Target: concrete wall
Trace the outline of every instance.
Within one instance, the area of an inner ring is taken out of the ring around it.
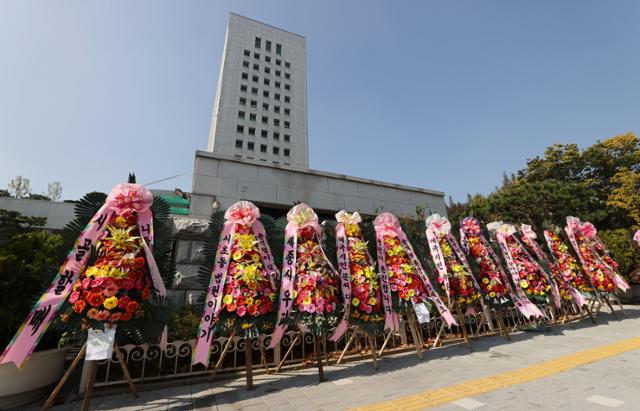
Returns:
[[[74,203],[53,202],[44,200],[24,199],[19,199],[7,197],[0,197],[0,209],[4,209],[18,212],[24,215],[34,217],[46,217],[47,219],[44,229],[58,230],[62,228],[75,217],[74,212]]]
[[[446,215],[444,193],[441,192],[312,170],[294,170],[271,165],[262,165],[243,162],[230,157],[197,150],[196,154],[190,214],[194,216],[207,216],[211,214],[213,200],[217,199],[222,208],[226,208],[240,199],[246,199],[259,205],[287,209],[296,201],[303,201],[319,211],[356,210],[366,214],[375,214],[385,210],[400,214],[414,214],[416,206],[423,205],[430,211]]]

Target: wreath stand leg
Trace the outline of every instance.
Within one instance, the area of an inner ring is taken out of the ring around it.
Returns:
[[[261,357],[261,366],[264,367],[267,374],[270,374],[270,371],[266,357],[266,353],[264,347],[264,335],[260,335],[258,340]]]
[[[469,340],[464,319],[464,317],[462,314],[460,306],[457,302],[455,306],[458,319],[462,333],[465,343],[469,349],[472,349],[472,347]]]
[[[210,383],[213,382],[214,378],[224,359],[225,358],[231,344],[233,340],[235,334],[235,330],[233,330],[230,335],[221,353],[220,357],[215,365],[209,380]]]
[[[423,360],[422,345],[422,341],[416,325],[416,321],[413,315],[413,311],[407,311],[407,318],[410,329],[414,343],[415,348],[418,359]]]
[[[330,365],[330,361],[329,356],[327,350],[327,345],[326,338],[323,338],[321,339],[323,352],[327,367],[328,366]]]
[[[134,397],[138,399],[138,394],[137,389],[135,385],[131,376],[118,347],[117,342],[114,346],[114,350],[118,361],[122,369],[131,391]]]
[[[324,374],[323,365],[323,361],[321,349],[320,345],[321,345],[320,337],[316,336],[314,336],[314,350],[315,352],[318,371],[319,382],[323,382],[327,380]]]
[[[275,373],[279,373],[279,372],[281,368],[292,351],[295,345],[300,338],[301,333],[298,333],[292,342],[290,346],[285,354],[282,358],[280,362],[277,366],[275,372]]]
[[[387,345],[393,335],[393,333],[394,332],[390,331],[389,332],[385,338],[385,339],[380,349],[377,353],[377,357],[381,357],[383,352]]]
[[[595,323],[596,325],[596,321],[591,309],[590,308],[588,304],[584,304],[586,305],[584,306],[587,312],[589,317],[594,325]]]
[[[377,353],[375,345],[375,341],[374,337],[368,334],[367,335],[368,341],[371,352],[372,360],[374,369],[378,371],[379,367],[377,357]]]
[[[444,330],[446,326],[446,323],[443,321],[437,334],[432,346],[435,347],[437,347],[442,344],[440,341],[440,339]]]
[[[611,311],[613,315],[616,320],[620,320],[620,319],[612,306],[609,299],[609,296],[605,296],[607,297],[604,297],[605,302]]]
[[[245,350],[244,348],[245,357],[246,379],[246,390],[253,390],[254,386],[253,385],[253,379],[252,348],[252,343],[251,338],[246,338],[246,336],[244,340],[245,344]]]
[[[477,340],[481,329],[484,324],[486,323],[488,324],[486,316],[485,318],[486,313],[483,313],[483,315],[481,318],[480,322],[477,326],[473,336],[474,339]]]
[[[341,364],[343,359],[343,358],[350,347],[352,343],[356,337],[357,333],[357,327],[355,326],[351,328],[352,333],[347,342],[337,361],[337,364]]]
[[[80,361],[85,355],[86,349],[87,344],[85,343],[79,352],[74,359],[72,363],[58,383],[54,389],[41,409],[41,411],[44,411],[50,408],[54,404],[55,399],[66,382],[75,368],[76,368]]]
[[[500,331],[501,335],[505,336],[506,339],[510,341],[511,337],[509,332],[509,328],[505,325],[504,318],[502,310],[502,307],[497,307],[499,308],[495,309],[496,314],[496,318]]]

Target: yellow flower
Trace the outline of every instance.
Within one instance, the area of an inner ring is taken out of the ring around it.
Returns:
[[[223,303],[227,305],[231,304],[233,302],[233,298],[230,294],[226,294],[223,299]]]
[[[358,298],[354,297],[352,300],[352,305],[357,307],[360,303],[360,300]]]
[[[408,291],[408,296],[410,297],[414,297],[415,293],[415,291],[416,290],[412,289]]]
[[[360,232],[360,230],[357,224],[345,224],[345,230],[347,235],[352,237],[357,236]]]
[[[482,282],[486,284],[487,284],[491,281],[489,279],[485,277],[485,278],[482,279]]]
[[[524,289],[528,288],[529,284],[528,281],[523,279],[523,280],[520,281],[520,286]]]
[[[377,301],[378,300],[374,297],[371,297],[368,302],[369,305],[375,305]]]
[[[496,295],[496,293],[494,292],[490,292],[489,295],[491,298],[495,297]]]
[[[118,298],[114,296],[112,296],[107,298],[103,301],[103,305],[105,308],[110,310],[114,308],[118,305]]]
[[[413,271],[413,267],[409,264],[402,264],[401,267],[404,273],[412,273]]]
[[[248,251],[254,249],[254,247],[258,242],[253,234],[241,234],[237,235],[237,246],[241,249],[245,251]]]
[[[372,279],[376,278],[376,274],[372,267],[370,266],[368,266],[363,269],[363,273],[366,279]]]
[[[260,256],[257,254],[252,254],[252,261],[257,264],[261,263],[260,262]]]
[[[111,241],[113,245],[116,249],[124,250],[129,249],[137,249],[136,241],[141,237],[131,235],[131,231],[136,227],[132,226],[126,229],[120,229],[110,225],[107,228],[111,236],[104,239]]]
[[[236,250],[232,255],[233,260],[235,260],[237,261],[242,259],[243,255],[242,251]]]

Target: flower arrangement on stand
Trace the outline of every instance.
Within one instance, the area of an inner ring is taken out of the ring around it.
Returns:
[[[347,324],[355,325],[371,336],[383,333],[385,326],[385,309],[392,309],[391,307],[388,283],[381,284],[373,259],[370,255],[359,225],[361,221],[360,215],[356,212],[352,214],[343,210],[336,214],[337,225],[336,230],[338,269],[342,278],[343,298],[345,302],[343,320],[333,336],[334,340],[340,337],[346,329]],[[384,287],[386,294],[383,298],[382,290]]]
[[[205,306],[199,328],[193,356],[193,363],[208,365],[210,345],[216,333],[248,339],[265,336],[272,330],[275,324],[275,302],[278,283],[278,271],[273,260],[259,209],[249,201],[240,201],[231,206],[224,214],[225,222],[221,225],[216,222],[218,217],[214,215],[210,229],[213,240],[218,239],[215,257],[211,262],[207,262],[201,271],[209,276],[209,286],[207,290]],[[246,347],[251,345],[245,341]]]
[[[487,225],[488,229],[496,234],[496,238],[500,246],[501,250],[516,286],[520,288],[525,294],[528,299],[534,302],[543,303],[547,302],[552,286],[542,268],[531,256],[526,250],[520,241],[515,237],[516,231],[515,226],[498,222],[493,222]]]
[[[460,221],[460,231],[461,245],[472,257],[478,267],[476,271],[485,301],[491,305],[501,305],[506,301],[509,294],[509,283],[497,257],[484,237],[479,221],[472,217],[466,217]]]
[[[565,230],[573,247],[580,259],[585,272],[589,278],[592,286],[599,294],[607,294],[615,292],[617,287],[624,291],[630,287],[626,283],[616,271],[617,265],[609,256],[601,242],[597,237],[597,229],[589,222],[582,223],[578,218],[569,216],[567,219],[567,224]]]
[[[584,296],[588,296],[593,294],[593,288],[589,281],[576,259],[569,250],[569,248],[559,235],[556,227],[550,227],[544,231],[544,234],[546,242],[551,254],[557,265],[560,273],[565,280],[570,282],[572,286]]]
[[[480,287],[473,275],[470,266],[451,232],[451,225],[448,219],[437,214],[433,214],[426,219],[426,233],[432,259],[436,266],[438,273],[438,282],[444,287],[448,300],[452,303],[458,304],[461,308],[469,307],[479,302],[481,298]]]
[[[109,359],[114,352],[132,391],[137,396],[137,391],[117,346],[117,341],[125,338],[139,343],[160,341],[161,350],[166,349],[167,330],[162,315],[167,313],[165,302],[166,290],[151,248],[154,243],[154,222],[157,218],[158,207],[162,208],[161,214],[169,209],[165,202],[153,210],[154,200],[150,191],[135,183],[135,177],[130,174],[130,183],[116,185],[105,199],[101,195],[95,202],[83,197],[76,209],[76,219],[65,228],[71,234],[88,221],[49,288],[36,304],[0,359],[0,363],[13,362],[19,366],[31,355],[45,331],[59,312],[60,323],[56,325],[65,331],[62,338],[69,342],[85,341],[66,375],[70,374],[84,355],[89,364],[90,374],[95,375],[97,368],[96,360]],[[45,404],[45,409],[51,406],[67,377],[63,377]],[[93,379],[86,393],[84,407],[88,408],[92,390]],[[166,228],[161,221],[157,227],[163,233]],[[92,217],[84,214],[95,212]],[[96,260],[89,264],[94,255]]]

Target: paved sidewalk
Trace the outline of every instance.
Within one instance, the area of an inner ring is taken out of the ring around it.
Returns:
[[[511,342],[500,336],[481,338],[473,342],[473,351],[460,344],[425,351],[423,360],[418,360],[413,352],[381,358],[379,371],[375,371],[369,361],[326,367],[327,382],[318,383],[314,368],[275,375],[255,376],[255,390],[248,392],[244,389],[244,379],[175,387],[161,390],[143,391],[137,400],[127,393],[94,398],[91,409],[100,410],[307,410],[342,410],[404,398],[428,391],[530,366],[581,351],[635,337],[640,337],[640,307],[626,306],[626,315],[618,322],[609,313],[600,313],[597,325],[586,319],[580,323],[554,327],[550,332],[513,334]],[[434,409],[441,410],[499,409],[628,410],[639,410],[640,390],[640,351],[630,351],[550,376],[500,389],[470,398],[463,398]],[[56,410],[80,410],[80,401],[52,408]],[[26,409],[38,409],[38,404]]]

